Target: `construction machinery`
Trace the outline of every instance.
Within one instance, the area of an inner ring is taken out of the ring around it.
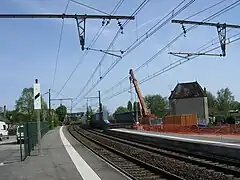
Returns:
[[[151,120],[153,120],[157,119],[157,117],[149,111],[143,97],[139,87],[137,79],[136,79],[132,69],[130,69],[129,73],[130,77],[129,75],[130,84],[131,83],[133,84],[139,100],[140,106],[140,115],[138,120],[137,118],[136,125],[139,126],[145,124],[151,124]]]

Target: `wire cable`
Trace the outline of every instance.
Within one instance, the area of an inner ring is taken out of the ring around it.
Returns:
[[[173,13],[170,18],[165,21],[158,26],[157,25],[163,20],[161,20],[151,28],[145,33],[141,36],[144,39],[140,39],[140,38],[132,43],[126,51],[122,57],[122,58],[117,58],[117,60],[113,62],[107,70],[101,77],[90,89],[87,93],[85,93],[83,97],[84,97],[94,89],[97,85],[112,69],[118,64],[120,60],[128,54],[141,44],[147,39],[151,36],[156,32],[175,16],[177,15],[185,9],[195,1],[196,0],[192,0],[190,1],[184,6],[176,12],[173,11],[180,6],[185,0],[184,1],[180,3],[177,7],[172,10],[171,13]],[[83,92],[94,75],[94,73],[93,73],[86,85],[85,84],[84,88],[76,98],[77,99]],[[76,106],[82,99],[81,97],[80,100],[73,106]],[[96,68],[94,72],[96,72],[97,68]],[[152,30],[154,31],[150,32],[148,32]],[[166,17],[162,18],[165,19],[165,18]],[[156,27],[155,29],[153,28]],[[139,12],[138,10],[137,12]],[[135,44],[136,43],[138,44]]]
[[[139,81],[139,85],[144,83],[164,73],[170,71],[170,70],[175,68],[187,62],[200,56],[201,55],[195,55],[191,57],[186,59],[187,58],[181,58],[181,59],[174,62],[166,66],[160,70],[154,73],[149,76],[146,77]],[[109,100],[121,94],[130,90],[130,89],[128,86],[126,89],[125,87],[122,91],[115,93],[112,95],[106,98],[103,98],[103,101]],[[222,46],[217,46],[213,48],[202,53],[208,53],[213,51],[217,49]],[[228,40],[230,41],[225,44],[230,44],[239,40],[240,40],[240,37],[236,38],[232,40]],[[238,35],[240,35],[240,33],[238,33],[231,37],[232,38]]]
[[[100,67],[106,56],[106,54],[104,54],[96,67],[90,77],[87,82],[84,86],[80,92],[76,97],[75,99],[78,99],[82,94],[87,87],[88,85],[89,84],[96,73],[99,67]],[[144,0],[137,8],[132,14],[131,16],[133,16],[137,15],[140,11],[149,1],[150,0]],[[121,31],[119,30],[121,29],[119,29],[111,42],[108,48],[107,47],[107,51],[112,47],[117,38]],[[131,20],[127,20],[123,23],[122,27],[125,27],[128,23]]]
[[[141,65],[134,70],[135,73],[148,64],[153,60],[159,55],[163,52],[174,43],[181,37],[185,34],[183,33],[181,33],[177,36],[164,47],[155,54],[149,59],[146,61]],[[215,13],[208,17],[203,20],[202,22],[210,21],[211,20],[230,10],[240,4],[235,4],[240,1],[237,1],[228,6]],[[128,80],[128,76],[126,76],[115,85],[106,91],[105,90],[104,94],[107,93],[112,90],[116,87],[120,85],[126,80]],[[203,12],[210,9],[210,7],[215,7],[215,6],[220,4],[220,2],[219,2],[217,3],[212,5],[202,10],[195,14],[188,17],[193,17],[199,14],[199,12]],[[198,25],[194,25],[185,30],[187,32],[194,29],[194,28],[198,27]],[[222,1],[221,2],[222,3],[226,0]]]
[[[56,77],[57,68],[59,59],[60,51],[62,40],[63,31],[64,25],[64,20],[63,18],[61,25],[60,36],[58,46],[56,59],[55,63],[55,67],[54,72],[52,85],[51,90],[54,86],[54,85]],[[70,0],[68,0],[68,1],[64,10],[64,13],[66,13],[70,2]]]
[[[115,14],[120,7],[124,1],[125,0],[119,0],[117,4],[115,6],[111,13],[111,14]]]
[[[192,15],[191,15],[184,19],[185,20],[189,19],[198,15],[208,10],[221,4],[226,1],[228,0],[223,0],[221,1],[220,1],[204,9],[199,11],[200,12],[195,13]]]
[[[73,0],[69,0],[74,3],[88,8],[97,12],[104,13],[102,14],[111,15],[103,11],[93,7],[80,2]]]
[[[69,81],[78,68],[82,63],[87,55],[89,51],[85,51],[81,58],[78,62],[76,66],[74,68],[61,88],[58,94],[57,93],[57,97],[63,90],[66,86]],[[88,48],[90,48],[94,45],[101,35],[106,27],[107,26],[101,26],[98,30],[94,37],[90,43]],[[112,12],[110,13],[114,15],[117,11],[122,3],[123,3],[124,0],[120,0],[116,5],[112,11]],[[120,2],[120,5],[119,4]]]

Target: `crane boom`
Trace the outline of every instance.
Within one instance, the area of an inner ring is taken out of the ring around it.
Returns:
[[[147,108],[146,104],[142,95],[140,89],[138,85],[138,81],[136,79],[132,69],[131,68],[129,72],[130,78],[130,82],[131,80],[133,84],[139,100],[140,101],[140,105],[142,110],[142,115],[144,116],[148,116],[149,114],[149,112]]]

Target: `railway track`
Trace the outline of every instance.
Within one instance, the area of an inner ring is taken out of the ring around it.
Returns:
[[[147,151],[163,155],[172,158],[189,163],[202,167],[208,168],[218,172],[222,172],[226,174],[232,175],[239,178],[240,180],[240,163],[236,161],[234,162],[231,160],[229,161],[225,159],[218,159],[220,158],[215,159],[212,157],[207,158],[203,156],[203,157],[198,156],[198,157],[193,156],[189,156],[189,154],[187,154],[171,151],[158,148],[156,148],[136,142],[134,142],[127,140],[122,136],[121,138],[115,137],[112,136],[95,130],[87,130],[90,132],[102,137],[106,138],[136,147],[143,149]]]
[[[78,126],[70,126],[68,130],[75,138],[85,146],[87,147],[96,154],[112,165],[119,170],[125,174],[130,178],[134,180],[166,180],[171,179],[182,180],[185,179],[175,175],[164,170],[142,161],[138,159],[120,151],[103,143],[100,142],[93,138],[86,135],[86,131],[77,127]]]
[[[227,166],[223,164],[212,162],[207,159],[201,159],[184,155],[185,154],[180,154],[162,150],[144,145],[139,143],[128,141],[121,138],[112,137],[108,135],[102,133],[89,130],[84,130],[77,126],[75,126],[75,131],[79,131],[86,136],[91,138],[98,142],[98,143],[103,144],[115,149],[120,152],[124,153],[150,165],[155,168],[160,168],[163,172],[167,172],[174,175],[175,174],[178,178],[195,180],[198,179],[209,179],[230,180],[235,179],[233,180],[239,179],[239,168],[232,166]],[[154,179],[160,179],[159,177]],[[156,172],[154,169],[153,173]],[[177,179],[175,178],[169,178],[172,179]],[[166,179],[170,179],[168,178],[164,177]],[[160,177],[163,178],[163,176]]]
[[[125,139],[130,140],[133,142],[139,143],[143,145],[147,145],[149,147],[154,147],[165,152],[173,152],[177,154],[183,154],[186,156],[202,159],[207,159],[207,161],[210,161],[217,162],[220,164],[224,164],[226,165],[240,167],[240,160],[230,159],[226,157],[213,155],[214,154],[208,154],[200,152],[190,152],[185,149],[178,149],[170,147],[164,147],[166,146],[160,147],[159,148],[158,144],[154,144],[150,142],[143,142],[137,139],[133,138],[131,138],[129,139],[129,136],[125,134],[119,134],[113,131],[107,131],[105,134],[116,137],[120,137],[121,139]],[[99,131],[95,129],[94,131],[99,132],[103,132],[99,130]]]

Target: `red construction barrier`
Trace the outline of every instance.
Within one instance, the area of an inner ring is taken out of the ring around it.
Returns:
[[[161,125],[142,125],[141,128],[142,129],[146,131],[161,132],[168,133],[168,132],[172,133],[187,134],[210,134],[214,135],[218,134],[227,135],[233,134],[240,135],[240,125],[226,125],[211,127],[206,127],[200,128],[196,126],[184,126],[177,124],[165,124]]]

